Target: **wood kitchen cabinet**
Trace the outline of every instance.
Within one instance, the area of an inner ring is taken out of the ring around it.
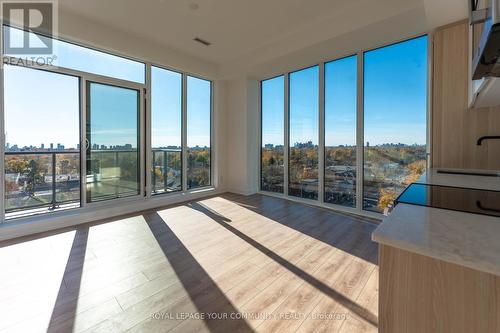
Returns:
[[[466,333],[500,332],[500,276],[479,271],[389,246],[380,244],[379,251],[380,280],[379,299],[379,333],[414,333],[435,332]]]

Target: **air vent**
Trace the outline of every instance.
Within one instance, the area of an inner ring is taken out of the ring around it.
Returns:
[[[206,46],[212,45],[211,44],[211,43],[198,37],[194,38],[193,40]]]

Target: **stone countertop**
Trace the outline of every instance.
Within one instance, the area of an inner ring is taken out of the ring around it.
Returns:
[[[375,242],[471,268],[500,276],[500,218],[496,217],[406,204],[398,204],[373,233],[372,238]],[[445,174],[437,173],[437,169],[430,169],[417,181],[420,183],[500,191],[500,177]],[[457,169],[445,169],[448,170],[461,171]]]

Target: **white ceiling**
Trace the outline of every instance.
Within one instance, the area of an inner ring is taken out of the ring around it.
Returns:
[[[269,58],[280,56],[284,53],[294,51],[347,32],[355,30],[415,8],[423,8],[426,16],[426,22],[421,23],[431,28],[467,16],[467,0],[84,0],[59,0],[61,9],[157,44],[174,49],[219,65],[250,57],[259,50],[264,50]],[[207,47],[192,41],[196,36],[213,43]]]

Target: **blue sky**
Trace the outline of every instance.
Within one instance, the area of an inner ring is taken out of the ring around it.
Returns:
[[[284,76],[280,76],[262,82],[262,111],[263,109],[262,118],[262,144],[270,143],[277,145],[284,145]]]
[[[372,145],[385,143],[426,144],[427,72],[427,37],[425,36],[365,53],[365,95],[364,99],[365,119],[365,144],[367,140]]]
[[[151,143],[153,148],[172,146],[181,147],[181,129],[182,107],[182,74],[162,69],[152,66],[152,139]]]
[[[296,143],[302,143],[310,141],[314,144],[318,144],[318,129],[319,85],[319,67],[316,66],[294,72],[289,74],[289,107],[290,137],[289,141],[291,147]]]
[[[95,144],[108,146],[113,145],[123,146],[130,143],[134,149],[138,147],[138,125],[139,115],[137,107],[139,100],[138,92],[135,90],[94,83],[90,83],[90,123],[91,135],[89,139],[91,146]]]
[[[357,56],[352,56],[331,62],[325,64],[325,146],[356,145],[356,94]]]
[[[15,66],[5,66],[5,125],[8,144],[17,144],[21,147],[33,145],[38,147],[43,143],[47,147],[52,143],[61,143],[67,148],[76,148],[79,141],[79,79],[75,77]],[[92,85],[91,100],[92,128],[93,134],[91,141],[100,145],[123,145],[129,143],[137,147],[137,93],[133,90],[100,85]],[[152,147],[181,146],[181,115],[182,91],[181,74],[153,67],[152,72]],[[210,146],[210,82],[189,76],[187,81],[188,89],[187,101],[188,117],[188,147],[201,146]]]
[[[210,147],[210,135],[211,121],[210,117],[211,101],[211,82],[206,80],[188,76],[187,79],[187,147]]]
[[[79,80],[75,77],[50,73],[45,71],[33,70],[15,66],[4,66],[5,120],[6,141],[12,145],[17,144],[22,147],[31,145],[39,147],[43,142],[47,148],[50,143],[62,143],[68,148],[75,148],[79,141]]]
[[[365,142],[369,141],[371,145],[387,143],[426,144],[427,72],[427,36],[395,44],[365,53],[364,76]],[[356,122],[356,56],[325,63],[325,142],[326,146],[339,145],[354,145],[356,138],[355,134]],[[290,74],[290,143],[312,141],[317,145],[318,139],[318,67],[313,67]],[[283,76],[262,82],[262,103],[263,143],[283,144]]]

